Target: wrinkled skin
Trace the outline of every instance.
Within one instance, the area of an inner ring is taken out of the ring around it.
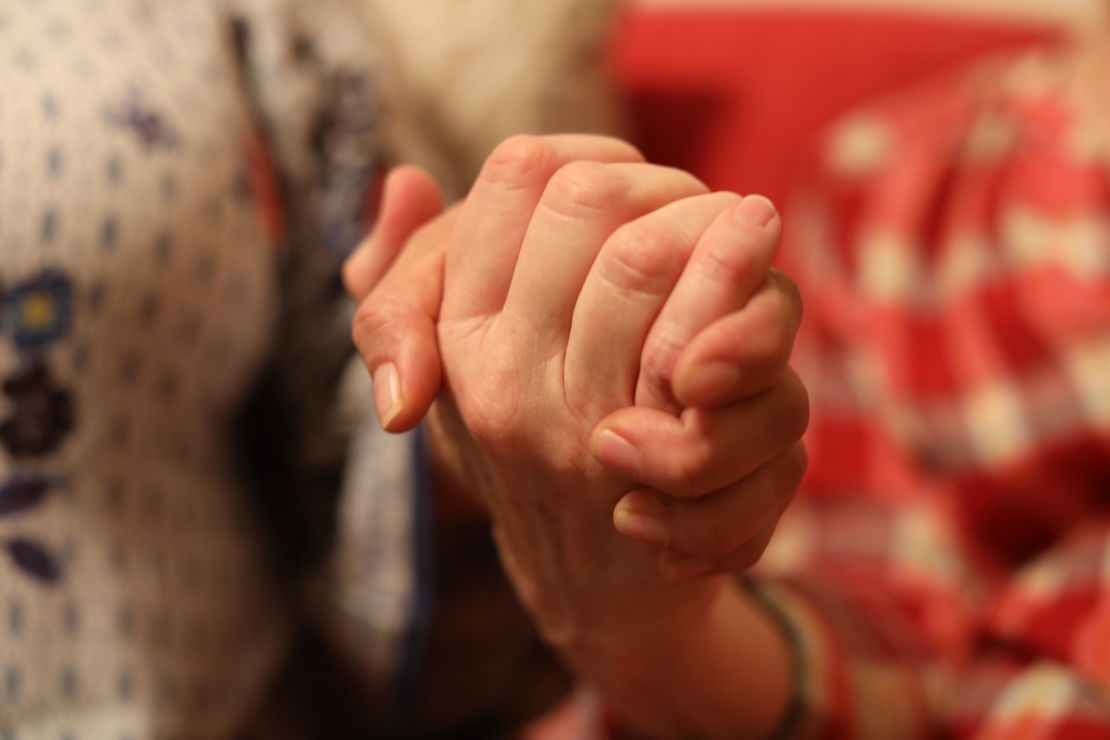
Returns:
[[[643,163],[637,152],[621,142],[593,136],[510,139],[492,154],[464,205],[430,223],[395,260],[402,241],[439,208],[418,176],[392,185],[394,204],[385,206],[376,248],[360,250],[346,272],[348,287],[362,302],[355,326],[355,339],[374,377],[384,427],[395,430],[411,427],[430,406],[429,434],[435,459],[450,480],[481,497],[491,513],[502,558],[518,592],[546,636],[583,677],[600,685],[617,705],[635,704],[651,693],[635,668],[666,665],[675,636],[697,635],[742,597],[720,573],[749,566],[762,552],[806,465],[800,439],[808,408],[804,390],[786,363],[801,310],[793,284],[768,267],[778,235],[777,216],[763,199],[711,192],[688,174]],[[663,702],[656,727],[682,727]]]

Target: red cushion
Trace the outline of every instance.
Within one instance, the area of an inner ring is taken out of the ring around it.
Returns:
[[[673,10],[632,10],[625,11],[618,21],[611,49],[611,66],[619,89],[627,99],[632,119],[632,135],[651,160],[692,170],[714,188],[763,193],[781,202],[812,151],[813,134],[836,115],[861,102],[912,81],[964,63],[986,51],[1016,48],[1052,40],[1060,34],[1046,28],[1004,25],[998,22],[874,11],[699,9]]]

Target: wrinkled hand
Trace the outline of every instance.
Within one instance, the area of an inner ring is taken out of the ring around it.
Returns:
[[[701,237],[681,277],[653,325],[644,346],[635,406],[615,411],[594,432],[594,453],[612,470],[645,486],[626,495],[614,509],[614,523],[621,534],[661,548],[660,567],[671,578],[746,570],[759,559],[804,473],[807,457],[800,439],[808,420],[808,401],[804,387],[787,363],[801,316],[801,300],[790,278],[769,267],[780,234],[779,220],[768,200],[751,195],[714,221]]]
[[[602,249],[602,245],[621,224],[688,195],[702,195],[701,201],[683,206],[701,218],[700,231],[720,208],[721,196],[705,196],[705,187],[685,174],[641,164],[637,152],[621,142],[591,137],[555,137],[546,140],[517,139],[503,146],[493,156],[453,225],[437,334],[445,372],[444,393],[433,409],[431,429],[440,449],[454,450],[446,462],[471,489],[482,492],[508,544],[503,547],[509,567],[528,561],[517,583],[551,634],[563,631],[568,614],[580,614],[589,587],[573,588],[567,555],[584,556],[590,549],[629,548],[611,535],[607,522],[623,485],[613,476],[605,488],[595,482],[603,474],[586,447],[593,424],[605,413],[631,403],[645,332],[689,254],[661,249],[646,251],[667,269],[654,286],[654,302],[632,301],[628,322],[613,322],[609,314],[625,315],[624,306],[605,300],[610,290],[607,271],[623,271],[628,254],[644,254],[634,238],[613,241],[620,249]],[[402,373],[390,368],[406,360],[404,352],[382,351],[374,340],[401,315],[416,286],[398,286],[393,294],[407,299],[365,301],[356,321],[356,337],[384,397],[378,407],[391,409],[412,392],[408,386],[389,392]],[[555,522],[546,514],[534,515],[577,491],[595,493],[604,488],[610,495],[584,495]],[[582,599],[572,606],[536,603],[554,594]],[[581,522],[589,522],[590,535],[571,542],[558,539],[567,533],[582,533]],[[662,227],[685,226],[685,218],[657,218]],[[589,561],[623,562],[627,558],[589,557]],[[610,354],[614,341],[628,345],[624,352]],[[607,390],[597,383],[607,373]],[[571,331],[574,324],[595,329]]]
[[[583,677],[597,682],[619,706],[636,707],[647,727],[768,728],[785,690],[785,653],[773,627],[720,577],[669,584],[659,578],[654,549],[615,537],[608,521],[616,503],[617,527],[639,539],[686,553],[718,555],[709,567],[720,569],[764,541],[804,465],[796,443],[805,422],[805,394],[785,363],[799,313],[790,282],[766,272],[777,235],[777,218],[764,199],[712,193],[685,173],[643,164],[635,151],[619,142],[587,136],[513,139],[494,153],[460,212],[434,222],[418,234],[359,310],[354,336],[375,378],[383,424],[394,431],[412,426],[440,388],[429,423],[434,448],[460,481],[482,493],[494,517],[502,557],[518,591],[546,634]],[[690,676],[733,673],[736,655],[768,665],[764,681],[741,692],[753,704],[735,714],[739,678],[697,686],[696,713],[690,713]],[[724,511],[750,529],[744,536],[709,521],[713,509]],[[626,475],[683,500],[666,507],[660,493],[632,491]],[[446,256],[430,242],[435,230],[449,242]],[[691,534],[708,526],[725,534],[699,539]],[[709,408],[678,411],[681,403],[703,403]],[[347,283],[357,289],[358,275],[348,269]],[[754,340],[734,346],[737,331]],[[654,531],[644,517],[659,513]]]
[[[594,449],[603,463],[644,486],[623,497],[613,513],[618,532],[661,548],[660,566],[672,579],[745,569],[759,558],[805,467],[805,450],[797,441],[806,423],[806,393],[786,364],[802,311],[796,288],[787,276],[768,268],[781,230],[777,216],[767,200],[754,196],[719,214],[700,235],[691,258],[651,328],[640,356],[634,406],[616,411],[593,431]],[[440,386],[440,363],[434,326],[442,298],[443,258],[454,214],[429,223],[401,253],[402,244],[441,209],[441,200],[429,176],[408,166],[390,174],[378,229],[347,264],[345,274],[351,294],[362,303],[390,266],[394,270],[360,312],[357,333],[361,350],[376,379],[378,407],[385,428],[399,432],[422,419]],[[537,180],[578,154],[570,140],[563,140],[561,155],[551,158]],[[641,157],[629,148],[620,155],[637,162]]]

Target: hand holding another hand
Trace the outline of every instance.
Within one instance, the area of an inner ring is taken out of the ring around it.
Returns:
[[[699,653],[732,641],[726,634],[707,639],[726,612],[732,625],[770,629],[721,577],[674,583],[674,578],[747,566],[761,553],[805,466],[798,440],[805,425],[805,393],[785,362],[801,310],[789,280],[767,270],[778,234],[777,215],[764,199],[710,192],[687,174],[643,163],[634,148],[597,136],[511,139],[492,155],[464,205],[414,238],[360,309],[354,336],[375,378],[384,425],[394,430],[414,425],[433,398],[430,432],[444,464],[490,506],[506,568],[540,626],[585,678],[597,682],[618,705],[661,714],[644,725],[677,729],[710,721],[688,716],[679,697],[643,702],[663,689],[639,670],[697,659],[703,671],[711,666]],[[377,237],[439,209],[418,174],[406,173],[400,185],[418,193],[404,208],[388,201]],[[355,258],[346,278],[357,298],[376,282]],[[611,518],[621,533],[654,547],[615,537]],[[672,580],[660,578],[657,557]]]

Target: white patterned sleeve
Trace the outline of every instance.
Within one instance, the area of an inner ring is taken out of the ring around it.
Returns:
[[[377,688],[390,692],[413,652],[421,602],[422,462],[416,435],[390,436],[378,430],[368,374],[354,353],[349,331],[353,310],[338,278],[342,260],[366,233],[370,193],[393,154],[384,125],[389,109],[386,75],[363,15],[348,0],[233,0],[233,43],[242,61],[243,84],[269,154],[281,204],[282,301],[271,365],[263,380],[250,433],[256,444],[266,499],[281,566],[299,590],[307,614]]]

